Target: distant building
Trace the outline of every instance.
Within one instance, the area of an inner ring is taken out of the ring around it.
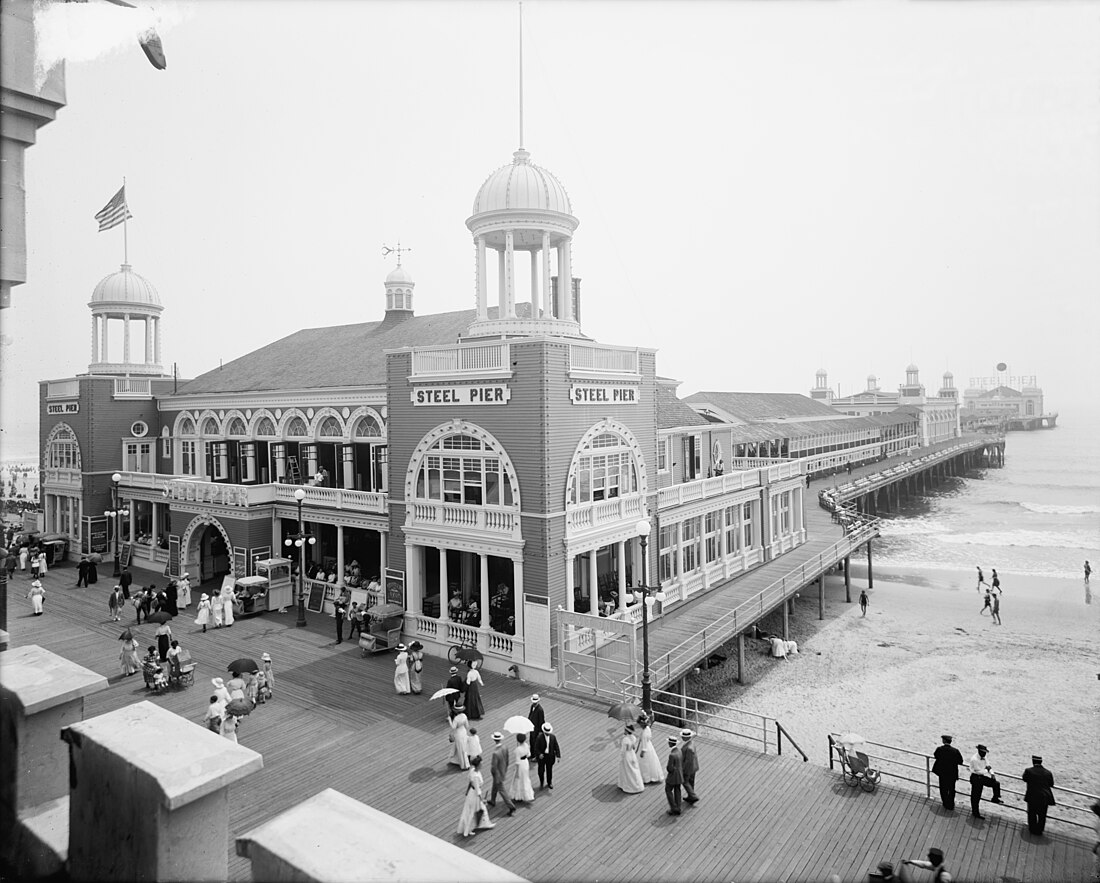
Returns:
[[[959,404],[952,373],[944,372],[942,385],[936,396],[929,396],[919,378],[919,368],[911,363],[906,369],[906,380],[895,393],[879,388],[877,377],[872,374],[867,377],[867,388],[863,391],[846,397],[830,397],[829,404],[838,412],[853,416],[877,417],[888,415],[900,408],[908,408],[918,419],[918,444],[923,446],[958,437],[960,433]],[[824,370],[818,370],[813,393],[820,394],[822,387],[828,388]]]

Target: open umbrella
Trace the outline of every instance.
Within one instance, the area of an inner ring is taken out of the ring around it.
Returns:
[[[520,733],[529,734],[534,730],[534,724],[530,719],[524,716],[515,715],[508,718],[504,724],[502,729],[510,733],[516,734]]]
[[[607,712],[608,716],[614,719],[626,722],[634,723],[643,714],[642,709],[633,703],[623,702],[619,702],[611,705]]]
[[[456,651],[455,655],[457,659],[465,662],[480,661],[484,659],[483,654],[475,648],[469,647],[461,647]]]
[[[238,717],[248,715],[252,710],[252,705],[247,699],[236,698],[227,703],[225,707],[226,713]]]
[[[118,640],[124,640],[128,641],[133,640],[133,635],[130,629],[126,629],[119,636]]]
[[[835,740],[847,750],[853,750],[867,741],[861,735],[851,732],[840,736]]]
[[[440,698],[459,693],[460,691],[454,688],[445,687],[435,692],[430,698],[430,700],[434,700]]]
[[[251,674],[259,671],[259,667],[255,661],[250,658],[240,658],[230,663],[227,667],[227,671],[238,674],[247,673]]]
[[[97,565],[103,563],[103,556],[99,553],[93,553],[88,556],[88,560],[92,563]]]
[[[174,617],[162,609],[147,616],[146,621],[159,624],[163,624],[168,622]]]

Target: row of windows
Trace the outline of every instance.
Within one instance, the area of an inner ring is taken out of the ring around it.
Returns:
[[[415,498],[423,500],[453,504],[476,505],[513,506],[517,504],[516,496],[507,472],[498,454],[478,438],[463,434],[455,434],[444,438],[434,444],[423,460],[418,471],[415,486]],[[460,451],[463,456],[443,456],[442,451]]]
[[[723,558],[753,548],[756,537],[754,522],[754,501],[734,505],[674,524],[662,526],[659,535],[659,577],[662,582],[689,574],[705,565],[709,566]]]
[[[262,416],[256,423],[255,433],[251,433],[244,420],[237,416],[232,417],[224,428],[216,417],[206,417],[199,426],[191,417],[185,417],[178,423],[178,435],[185,437],[201,436],[207,438],[219,438],[224,437],[246,439],[252,437],[265,439],[288,438],[314,439],[304,416],[294,415],[287,420],[284,431],[281,437],[273,418]],[[350,437],[358,439],[375,439],[384,437],[384,429],[376,417],[368,414],[358,419]],[[337,440],[345,437],[345,425],[336,415],[328,415],[319,423],[316,438]]]

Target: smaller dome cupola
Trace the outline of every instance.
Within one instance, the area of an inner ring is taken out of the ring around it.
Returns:
[[[815,385],[811,392],[811,398],[831,404],[833,400],[833,391],[828,387],[827,373],[824,368],[819,368],[815,375]]]
[[[879,390],[877,378],[875,374],[869,374],[867,377],[867,391],[871,392],[875,392]]]
[[[413,250],[409,248],[403,248],[399,243],[395,248],[383,247],[383,254],[397,253],[397,265],[387,276],[385,282],[386,300],[385,315],[387,319],[408,317],[413,315],[413,291],[415,284],[411,275],[401,262],[403,253]]]

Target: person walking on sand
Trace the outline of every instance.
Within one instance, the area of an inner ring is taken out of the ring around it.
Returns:
[[[645,790],[637,755],[638,741],[635,735],[635,725],[627,724],[620,742],[617,786],[625,793],[639,793]]]
[[[862,612],[861,616],[865,616],[869,600],[867,595],[866,590],[861,590],[859,598],[859,604]]]
[[[1024,799],[1027,807],[1027,821],[1029,832],[1040,837],[1044,831],[1048,808],[1056,803],[1053,795],[1054,779],[1052,773],[1042,765],[1042,756],[1032,755],[1032,766],[1024,770],[1021,777],[1026,786]]]
[[[988,608],[992,612],[992,598],[991,589],[987,586],[985,593],[983,606],[979,613],[983,615]]]
[[[493,752],[491,756],[490,765],[493,782],[490,798],[486,804],[494,808],[498,792],[508,810],[508,815],[513,815],[515,811],[515,805],[511,799],[507,785],[507,776],[509,765],[509,752],[503,745],[503,734],[498,731],[492,734],[493,746]]]
[[[676,816],[682,814],[682,801],[681,788],[683,781],[682,755],[678,745],[678,741],[675,736],[668,737],[669,753],[666,771],[665,786],[666,796],[669,806],[668,815]]]
[[[644,713],[638,718],[639,738],[638,754],[639,758],[639,766],[644,783],[659,783],[664,781],[665,774],[657,752],[652,743],[652,730],[648,716]]]
[[[991,616],[994,623],[998,625],[1002,624],[1000,614],[1000,605],[1001,591],[998,589],[993,595],[992,601]]]
[[[689,729],[682,729],[681,734],[682,747],[681,751],[683,770],[683,787],[686,793],[685,801],[690,804],[696,804],[700,799],[695,790],[695,778],[699,769],[699,765],[694,742],[694,733]]]
[[[987,757],[988,749],[984,744],[977,744],[977,751],[969,761],[970,771],[971,797],[972,816],[980,819],[984,818],[980,812],[980,803],[984,787],[988,785],[992,788],[993,795],[990,801],[998,804],[1002,803],[1000,796],[1000,784],[993,771],[990,762]]]
[[[987,585],[982,568],[979,566],[977,566],[978,580],[977,589],[980,593],[982,585]]]
[[[537,771],[541,790],[544,786],[553,791],[553,769],[556,761],[561,759],[560,747],[557,738],[553,733],[553,729],[551,723],[544,723],[539,733],[535,735],[532,748],[536,761]]]
[[[942,744],[934,750],[934,761],[931,772],[939,778],[939,789],[943,807],[952,812],[955,807],[956,785],[959,773],[959,767],[963,765],[964,760],[961,754],[952,744],[952,735],[941,735]]]
[[[1000,580],[996,568],[993,568],[991,572],[992,574],[991,584],[991,588],[995,591],[1000,588]]]

